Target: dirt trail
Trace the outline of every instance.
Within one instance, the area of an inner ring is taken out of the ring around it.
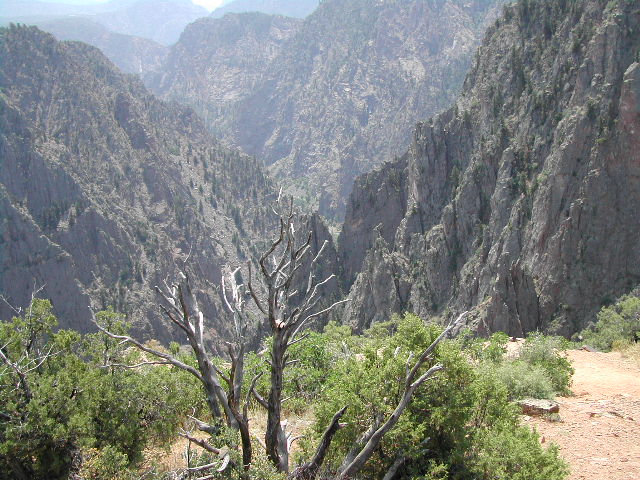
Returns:
[[[567,352],[575,370],[572,388],[574,396],[557,398],[560,405],[560,422],[546,421],[542,419],[525,417],[525,422],[535,427],[546,442],[554,442],[560,446],[562,455],[571,466],[570,480],[586,479],[601,480],[640,480],[640,368],[624,360],[619,353],[596,353],[576,350]]]

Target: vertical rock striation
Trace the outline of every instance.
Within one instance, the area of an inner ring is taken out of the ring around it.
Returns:
[[[340,240],[340,254],[345,264],[345,282],[352,283],[351,302],[344,319],[359,328],[395,312],[410,310],[422,315],[449,314],[471,309],[473,327],[482,332],[504,330],[516,336],[539,328],[568,335],[582,327],[602,304],[633,287],[640,279],[640,162],[639,140],[640,12],[637,2],[596,0],[551,2],[528,0],[504,8],[503,16],[491,26],[466,78],[461,96],[452,108],[415,127],[413,142],[405,156],[358,180],[351,195]],[[376,305],[376,312],[366,312],[367,305]]]

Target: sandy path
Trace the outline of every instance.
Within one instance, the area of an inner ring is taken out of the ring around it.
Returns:
[[[570,463],[572,473],[569,480],[587,479],[600,480],[640,480],[640,369],[624,360],[619,353],[595,353],[584,351],[569,351],[569,356],[575,369],[572,388],[575,396],[559,398],[561,422],[551,422],[536,418],[525,417],[525,422],[535,427],[543,437],[544,442],[554,442],[560,446],[562,456]]]

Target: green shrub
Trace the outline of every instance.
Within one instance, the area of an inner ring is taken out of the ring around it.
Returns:
[[[480,370],[488,375],[492,375],[508,389],[510,399],[519,399],[527,397],[552,399],[556,394],[566,395],[570,392],[569,388],[574,371],[569,360],[561,352],[567,348],[567,341],[559,337],[550,337],[537,333],[529,335],[515,358],[508,358],[506,354],[509,337],[501,331],[492,335],[488,340],[471,338],[467,335],[460,340],[464,348],[468,351]]]
[[[86,459],[89,478],[110,478],[111,472],[133,465],[142,458],[142,451],[150,441],[166,442],[173,439],[180,422],[199,405],[202,398],[197,381],[186,373],[164,366],[151,366],[138,370],[123,370],[116,368],[105,368],[105,363],[137,363],[141,361],[138,353],[123,350],[118,342],[96,335],[81,336],[76,332],[62,330],[52,333],[57,323],[49,301],[35,299],[25,314],[0,324],[0,341],[4,354],[22,367],[26,381],[17,381],[13,371],[2,369],[0,375],[0,478],[22,478],[55,480],[68,477],[82,451],[90,452]],[[126,331],[126,326],[120,317],[111,311],[98,314],[98,319],[118,331]],[[39,368],[31,368],[37,360]],[[56,352],[47,357],[46,352]]]
[[[425,370],[438,362],[446,368],[421,387],[395,427],[385,436],[379,449],[361,472],[361,478],[381,478],[401,451],[406,460],[397,478],[432,480],[485,480],[501,478],[560,480],[566,476],[568,470],[554,448],[544,449],[539,443],[537,434],[519,425],[519,410],[509,399],[508,389],[495,372],[486,375],[485,364],[498,368],[503,362],[502,336],[497,335],[489,349],[476,348],[475,352],[486,359],[481,363],[460,346],[471,343],[477,347],[476,341],[461,340],[441,342],[434,352],[434,358],[424,366]],[[348,408],[343,418],[346,425],[335,436],[325,465],[329,479],[353,443],[377,416],[390,414],[402,394],[408,355],[412,352],[416,355],[429,345],[441,331],[440,327],[426,324],[416,316],[407,314],[383,325],[377,325],[363,336],[359,345],[353,345],[352,355],[337,359],[315,405],[316,422],[302,445],[303,455],[310,455],[324,429],[336,411],[347,404]],[[544,378],[545,370],[541,367],[534,367]],[[548,387],[552,393],[551,381],[547,379]]]
[[[553,399],[555,394],[554,386],[545,369],[537,365],[533,365],[522,361],[517,360],[515,361],[510,361],[491,366],[485,370],[486,374],[491,375],[495,375],[497,380],[506,386],[510,399],[515,400],[526,398]]]
[[[631,343],[640,341],[640,297],[632,294],[621,297],[614,305],[602,308],[597,317],[597,322],[580,333],[581,341],[597,349],[604,351],[610,351],[616,341]]]
[[[119,451],[114,447],[110,445],[101,450],[91,449],[83,452],[83,462],[79,473],[82,478],[86,480],[124,480],[127,476],[127,469],[129,462],[127,456]]]
[[[540,447],[538,434],[526,427],[519,427],[515,428],[496,428],[489,431],[483,431],[476,437],[475,442],[482,454],[473,455],[469,461],[469,469],[474,472],[476,479],[541,480],[562,479],[569,475],[569,469],[566,463],[560,459],[558,446],[552,444],[546,450]]]
[[[558,394],[565,395],[570,393],[571,378],[574,372],[570,362],[561,352],[567,348],[568,342],[564,339],[560,337],[546,336],[539,333],[533,333],[528,336],[518,356],[519,360],[529,365],[542,368],[551,382],[553,390]]]

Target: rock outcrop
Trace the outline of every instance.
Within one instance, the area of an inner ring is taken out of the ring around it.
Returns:
[[[549,400],[528,398],[517,401],[517,404],[521,407],[523,415],[536,416],[542,416],[556,414],[560,411],[558,402]]]
[[[471,324],[480,332],[503,330],[515,336],[539,329],[568,335],[582,328],[602,303],[631,289],[640,280],[640,111],[640,12],[637,2],[594,0],[552,2],[529,0],[505,8],[502,16],[489,29],[464,84],[463,92],[453,108],[417,125],[410,148],[404,156],[357,180],[349,201],[340,241],[346,284],[353,284],[345,320],[358,328],[406,309],[424,316],[446,315],[471,309]],[[377,307],[375,312],[366,311],[371,304]]]

